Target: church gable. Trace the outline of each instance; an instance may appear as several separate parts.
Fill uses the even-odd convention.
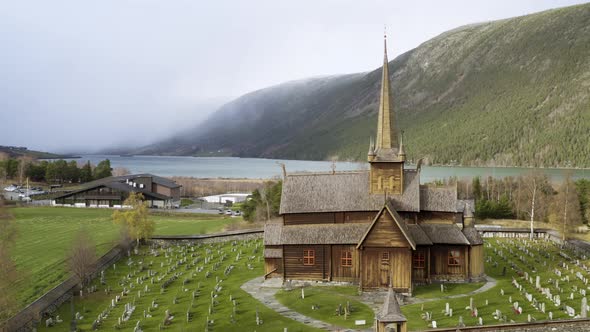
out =
[[[358,247],[402,247],[415,249],[415,244],[408,231],[404,221],[399,216],[395,211],[386,206],[381,209],[357,246]]]

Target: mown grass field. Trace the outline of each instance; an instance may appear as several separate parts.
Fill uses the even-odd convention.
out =
[[[18,300],[23,307],[57,285],[68,277],[67,262],[66,257],[75,234],[81,227],[85,228],[95,241],[98,255],[102,255],[115,245],[119,237],[119,229],[111,220],[112,210],[104,209],[84,209],[49,207],[33,207],[29,208],[13,208],[9,210],[15,217],[19,233],[16,246],[13,255],[22,278],[15,286],[18,290]],[[156,234],[163,235],[179,235],[211,233],[223,230],[227,225],[242,222],[242,218],[232,218],[218,215],[175,214],[156,213],[149,216],[156,222]]]
[[[240,288],[243,283],[264,273],[262,254],[263,248],[261,240],[247,240],[212,244],[182,245],[174,245],[166,248],[142,246],[139,254],[124,258],[105,270],[104,284],[97,278],[92,283],[98,290],[80,297],[76,296],[74,302],[74,312],[78,312],[84,317],[76,322],[79,329],[87,331],[92,330],[93,322],[101,315],[100,331],[114,331],[119,330],[132,331],[139,320],[142,331],[157,331],[161,329],[169,331],[282,331],[286,327],[290,332],[318,330],[284,317],[260,303]],[[69,331],[72,314],[70,302],[65,302],[56,313],[63,321],[47,329],[44,322],[40,323],[39,331]],[[134,307],[132,313],[123,319],[126,303]],[[164,323],[167,311],[174,317],[168,325]],[[121,300],[112,307],[112,300],[121,295]],[[111,289],[109,295],[104,291],[107,287]],[[257,311],[261,324],[257,326]],[[120,295],[125,288],[129,293]]]

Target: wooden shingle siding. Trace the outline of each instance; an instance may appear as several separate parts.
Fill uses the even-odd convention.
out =
[[[476,245],[469,248],[469,265],[470,277],[478,277],[484,274],[484,264],[483,245]]]
[[[388,213],[382,213],[377,222],[371,230],[364,242],[363,245],[367,247],[405,247],[409,248],[410,246],[400,229]]]
[[[410,266],[412,257],[412,250],[408,248],[364,248],[362,255],[362,287],[370,289],[387,287],[391,281],[394,290],[402,292],[410,292],[412,283],[411,276],[412,270],[408,268]],[[382,258],[385,253],[389,256],[388,263]]]
[[[416,251],[412,253],[412,279],[418,282],[423,282],[427,280],[429,276],[428,271],[429,256],[427,248],[421,248],[416,250]],[[424,259],[423,263],[423,267],[417,267],[416,263],[414,258],[417,253],[421,253]]]
[[[335,213],[307,213],[287,214],[283,216],[284,220],[284,225],[293,225],[312,224],[316,224],[335,223]]]
[[[346,223],[370,223],[373,219],[378,211],[367,211],[365,212],[345,212],[344,214],[344,218],[343,222]]]
[[[359,257],[358,252],[354,245],[333,245],[331,248],[332,256],[331,254],[332,265],[332,280],[337,281],[358,282]],[[352,266],[348,267],[342,265],[342,252],[347,251],[352,253]]]
[[[468,262],[466,254],[468,247],[466,246],[434,246],[431,250],[431,275],[449,275],[459,277],[466,278],[467,274]],[[458,267],[449,266],[449,250],[455,250],[459,252],[460,256],[459,255],[460,266]]]
[[[284,250],[285,278],[288,279],[303,279],[318,280],[327,279],[328,275],[328,266],[326,258],[325,247],[324,245],[285,245]],[[315,259],[313,265],[304,265],[303,258],[304,250],[315,250]]]
[[[269,274],[268,277],[273,277],[280,276],[282,273],[282,258],[265,258],[265,274]]]

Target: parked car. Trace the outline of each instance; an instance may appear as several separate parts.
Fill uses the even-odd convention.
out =
[[[5,191],[9,192],[13,192],[21,188],[22,187],[13,184],[9,186],[4,188]]]
[[[233,216],[241,216],[241,211],[237,210],[233,212]]]
[[[225,214],[228,215],[232,215],[233,213],[233,211],[228,209],[228,210],[225,211]]]

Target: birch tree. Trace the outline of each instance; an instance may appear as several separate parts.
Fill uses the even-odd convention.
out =
[[[148,218],[148,212],[147,203],[143,201],[143,195],[140,193],[131,193],[128,198],[124,201],[123,205],[131,207],[128,209],[115,211],[112,216],[114,223],[120,225],[125,228],[131,239],[135,240],[138,245],[140,241],[151,237],[155,229],[155,223]]]

